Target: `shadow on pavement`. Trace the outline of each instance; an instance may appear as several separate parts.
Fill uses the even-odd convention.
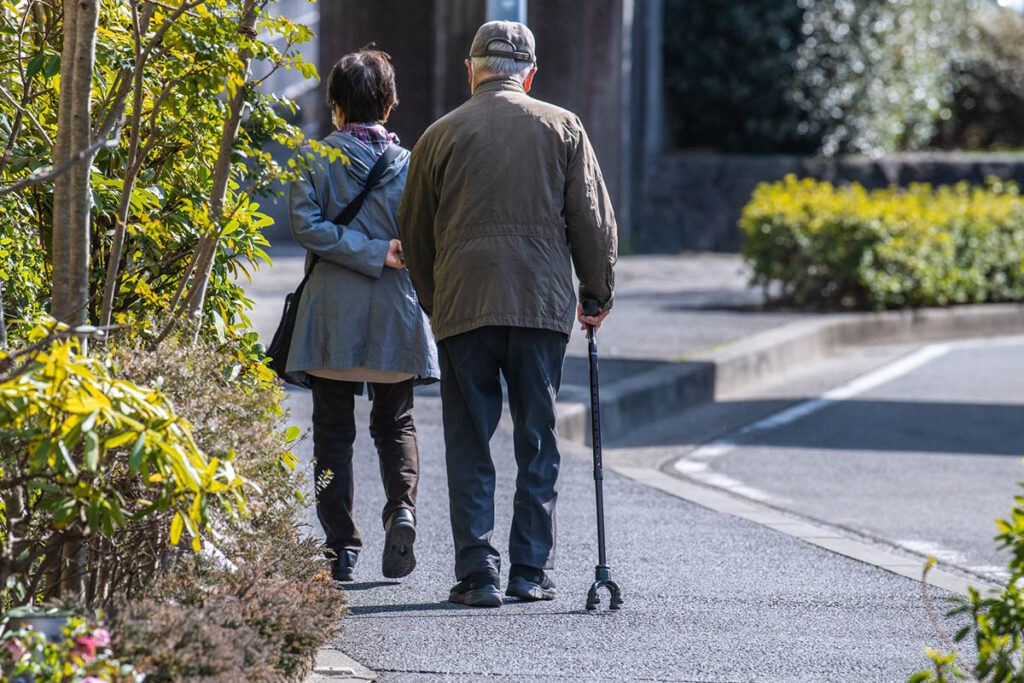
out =
[[[397,581],[372,581],[370,582],[354,582],[341,584],[341,588],[346,591],[350,591],[365,590],[375,588],[400,585],[401,582]]]
[[[443,610],[447,611],[474,610],[479,611],[479,608],[472,608],[443,601],[433,602],[417,603],[350,606],[348,611],[353,615],[364,615]]]
[[[1020,426],[1024,421],[1024,405],[1014,404],[924,402],[888,400],[845,400],[835,402],[811,414],[775,427],[753,430],[745,434],[737,431],[722,436],[741,446],[868,451],[924,452],[955,454],[998,455],[1024,457],[1024,441],[1019,438]],[[797,400],[727,401],[715,403],[715,408],[750,415],[770,416],[790,406],[801,402]],[[659,439],[639,430],[635,437],[645,446],[689,445],[684,435],[676,434]],[[631,439],[628,434],[614,440],[615,447],[629,447]]]

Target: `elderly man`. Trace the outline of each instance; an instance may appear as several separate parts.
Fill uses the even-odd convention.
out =
[[[560,458],[557,446],[555,399],[560,383],[563,359],[574,316],[582,323],[599,326],[612,306],[617,240],[613,212],[595,155],[579,118],[570,112],[527,96],[537,70],[533,32],[520,23],[496,21],[482,25],[475,36],[466,65],[473,94],[468,101],[433,124],[414,147],[398,218],[406,263],[422,306],[431,319],[441,362],[443,417],[456,579],[448,600],[474,606],[500,606],[500,556],[493,543],[495,472],[489,447],[503,408],[500,375],[505,377],[514,429],[514,450],[518,469],[509,550],[510,568],[506,594],[526,601],[554,599],[555,586],[544,570],[552,568],[554,555],[556,487]],[[572,265],[578,275],[581,298],[594,297],[600,305],[597,316],[584,316],[573,292]]]

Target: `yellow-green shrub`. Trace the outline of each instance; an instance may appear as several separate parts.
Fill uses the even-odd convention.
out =
[[[869,191],[857,184],[845,187],[789,175],[781,181],[758,185],[743,212],[739,225],[747,236],[741,252],[751,266],[753,282],[766,286],[778,283],[778,297],[783,303],[812,307],[848,307],[881,309],[893,307],[1024,300],[1024,200],[1015,184],[992,181],[987,186],[914,184],[909,187]]]
[[[209,525],[208,502],[214,501],[232,514],[245,513],[244,480],[234,469],[232,452],[212,459],[196,445],[191,426],[177,415],[169,398],[157,387],[142,386],[118,377],[115,368],[85,351],[80,340],[52,322],[35,326],[26,337],[37,345],[15,352],[0,351],[0,608],[32,600],[37,595],[60,597],[79,581],[91,587],[81,591],[102,597],[108,585],[119,579],[118,557],[104,540],[113,539],[119,530],[158,519],[170,527],[162,537],[176,546],[185,530],[195,551],[202,549],[201,534]]]

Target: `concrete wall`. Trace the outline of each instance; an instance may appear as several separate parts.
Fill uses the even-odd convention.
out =
[[[637,251],[667,253],[690,250],[737,251],[742,243],[737,221],[755,186],[760,182],[777,180],[790,173],[837,183],[858,182],[870,189],[914,182],[950,184],[963,180],[980,184],[990,175],[1024,183],[1024,154],[915,154],[895,155],[876,160],[860,157],[843,157],[832,159],[777,155],[751,156],[686,153],[665,153],[650,165],[638,204],[638,213],[634,228],[634,245]]]

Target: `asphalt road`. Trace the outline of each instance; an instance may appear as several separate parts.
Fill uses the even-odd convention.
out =
[[[704,419],[724,424],[711,442],[718,448],[696,447],[686,424],[667,422],[649,430],[632,445],[662,446],[673,457],[686,453],[674,469],[693,472],[705,480],[718,476],[757,491],[764,502],[857,532],[912,553],[938,558],[944,565],[995,581],[1002,579],[1007,555],[996,550],[994,519],[1007,516],[1024,474],[1020,461],[1024,453],[1024,338],[1004,338],[861,351],[839,357],[751,394],[704,408]],[[824,388],[840,395],[838,400],[820,401]]]

